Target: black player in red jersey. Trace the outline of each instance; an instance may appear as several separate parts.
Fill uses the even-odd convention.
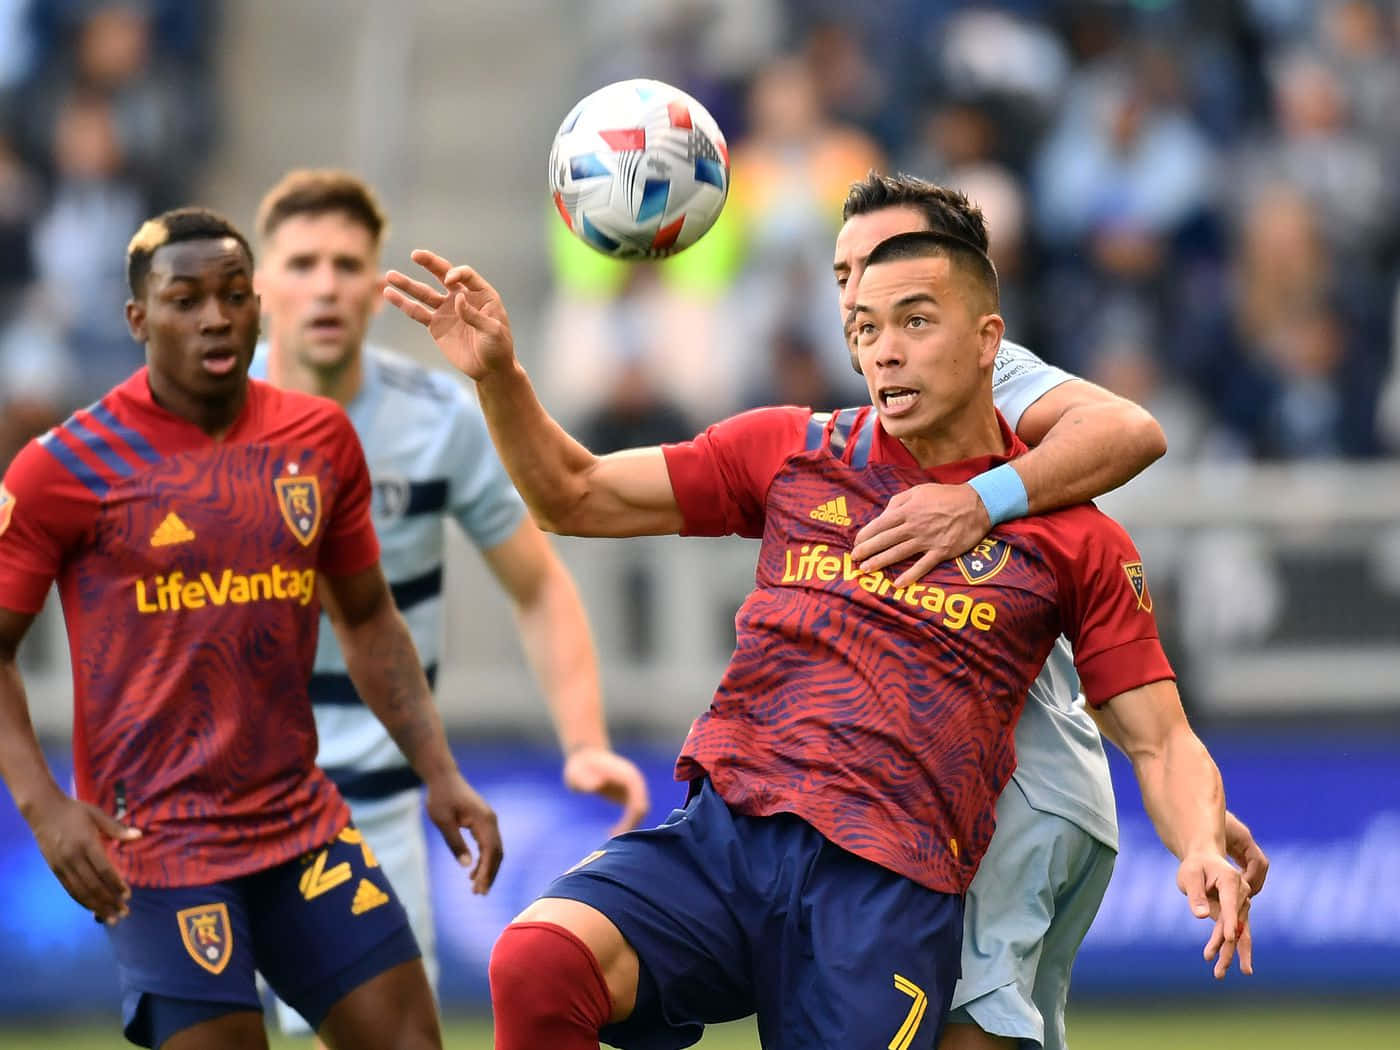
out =
[[[696,721],[677,761],[677,777],[691,782],[689,803],[663,826],[613,839],[558,879],[499,938],[490,964],[497,1050],[591,1050],[599,1042],[646,1049],[690,1046],[704,1024],[756,1012],[765,1047],[934,1047],[959,970],[963,895],[994,828],[994,803],[1015,765],[1011,735],[1029,686],[1059,633],[1070,637],[1084,691],[1129,747],[1160,748],[1172,758],[1142,792],[1164,840],[1182,860],[1178,880],[1200,915],[1211,893],[1230,956],[1248,889],[1224,853],[1224,805],[1218,770],[1186,722],[1157,633],[1141,562],[1124,530],[1089,504],[1000,524],[972,551],[899,585],[903,565],[866,572],[851,555],[855,534],[900,491],[928,480],[956,484],[1025,452],[992,404],[992,372],[1002,333],[994,268],[980,249],[951,236],[921,232],[889,239],[872,252],[855,301],[856,352],[872,404],[827,418],[802,408],[762,408],[715,425],[692,442],[595,458],[545,414],[517,360],[500,298],[478,274],[426,252],[413,255],[441,283],[436,287],[390,272],[388,299],[428,329],[448,358],[476,381],[483,410],[505,465],[542,525],[580,535],[739,534],[762,539],[754,588],[737,614],[737,647],[708,711]]]
[[[471,861],[462,826],[477,839],[474,889],[486,892],[502,857],[495,815],[456,769],[414,648],[379,567],[366,463],[348,418],[329,400],[284,392],[246,378],[259,330],[248,243],[225,219],[201,209],[180,209],[146,222],[128,247],[129,326],[147,351],[147,368],[22,450],[5,477],[0,504],[0,772],[63,887],[107,925],[119,961],[126,1034],[141,1045],[223,1050],[267,1045],[254,978],[255,968],[338,1049],[441,1046],[434,1004],[405,915],[334,787],[315,766],[316,740],[308,690],[322,596],[330,608],[357,687],[427,784],[428,812],[464,865]],[[17,646],[57,581],[74,659],[76,800],[55,784],[36,741],[15,661]]]

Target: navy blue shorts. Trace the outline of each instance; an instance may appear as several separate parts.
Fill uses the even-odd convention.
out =
[[[962,896],[936,892],[837,847],[796,816],[749,817],[733,814],[708,782],[660,827],[622,835],[554,881],[542,895],[583,901],[607,915],[637,952],[643,966],[636,1007],[629,1019],[601,1030],[602,1041],[629,1050],[674,1050],[699,1040],[704,1025],[757,1014],[762,1045],[769,1048],[865,1048],[923,1050],[935,1047],[959,973],[963,917]]]
[[[371,850],[351,825],[325,847],[267,870],[205,886],[173,888],[133,887],[129,917],[107,928],[117,956],[126,1038],[141,1046],[158,1046],[191,1018],[204,1019],[239,1010],[262,1010],[254,973],[260,971],[277,994],[317,1028],[335,1003],[362,982],[420,955],[406,916]]]

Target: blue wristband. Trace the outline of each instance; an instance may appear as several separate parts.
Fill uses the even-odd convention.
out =
[[[1028,513],[1028,496],[1023,481],[1009,462],[975,476],[968,483],[979,495],[988,513],[992,526],[1024,516]]]

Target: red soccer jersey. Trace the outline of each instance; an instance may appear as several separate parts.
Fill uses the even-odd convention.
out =
[[[111,849],[115,864],[130,884],[161,887],[205,884],[267,868],[329,841],[348,822],[348,808],[315,762],[316,733],[307,691],[318,631],[317,573],[350,574],[374,565],[379,552],[369,515],[370,481],[358,438],[335,403],[252,381],[245,407],[226,438],[216,441],[153,402],[144,368],[97,403],[25,447],[5,476],[9,524],[0,534],[0,605],[18,612],[37,613],[53,580],[58,582],[71,647],[75,690],[74,761],[78,797],[125,817],[144,837]]]
[[[1071,638],[1085,693],[1094,704],[1172,674],[1158,640],[1137,552],[1122,528],[1089,504],[999,525],[973,552],[940,565],[908,589],[893,586],[901,568],[864,573],[849,558],[855,535],[897,493],[923,481],[960,483],[1026,449],[1002,422],[1007,457],[985,457],[923,471],[900,442],[886,435],[869,408],[844,412],[857,420],[849,441],[808,409],[776,408],[752,411],[712,427],[694,441],[664,447],[671,481],[689,534],[762,537],[754,588],[736,615],[737,647],[708,711],[695,722],[677,762],[677,779],[708,775],[729,806],[750,816],[793,812],[845,849],[941,892],[964,892],[994,831],[994,804],[1016,764],[1012,732],[1028,690],[1059,633]]]

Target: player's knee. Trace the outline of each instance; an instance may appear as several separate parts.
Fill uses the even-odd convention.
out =
[[[499,1026],[504,1020],[511,1029],[519,1026],[538,1031],[596,1032],[607,1022],[611,1011],[610,997],[597,961],[590,949],[572,932],[551,923],[515,923],[506,927],[495,943],[489,963],[489,978],[493,1012]]]

